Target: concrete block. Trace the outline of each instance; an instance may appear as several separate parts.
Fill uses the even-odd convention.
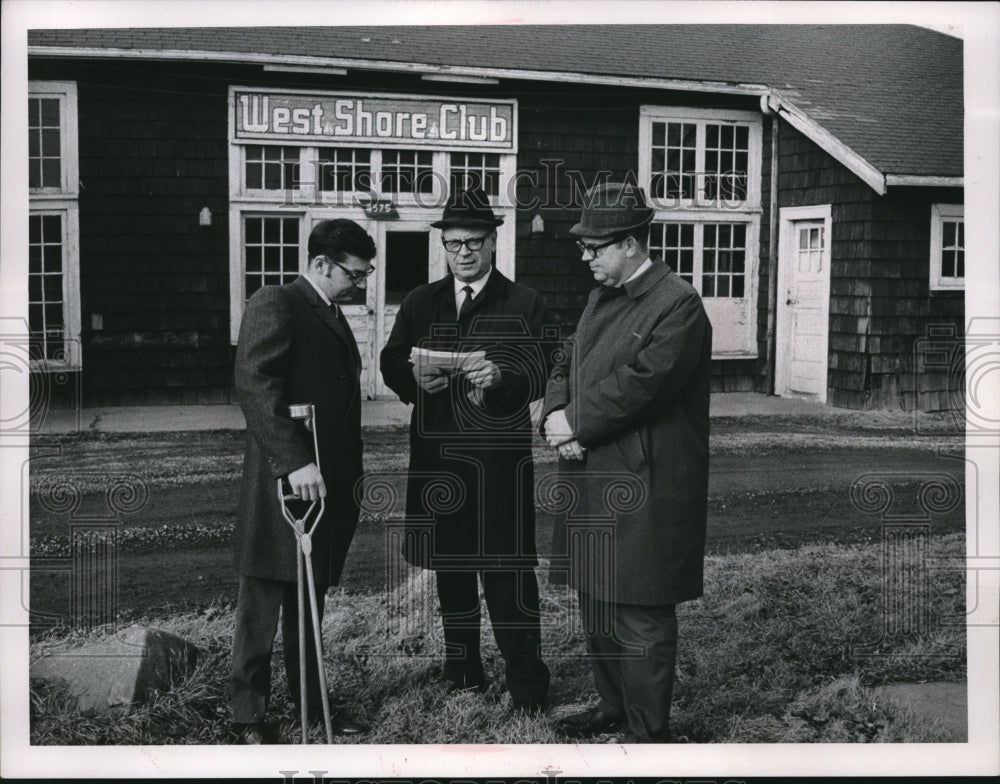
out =
[[[114,637],[93,642],[71,650],[50,652],[30,665],[30,677],[50,681],[63,681],[77,701],[77,709],[84,714],[125,713],[148,700],[154,691],[168,691],[173,683],[185,676],[196,664],[198,652],[196,646],[175,635],[159,630],[134,626],[118,632]]]

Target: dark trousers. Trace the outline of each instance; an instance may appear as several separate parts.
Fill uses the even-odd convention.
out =
[[[533,569],[517,569],[502,571],[437,571],[437,589],[440,602],[446,646],[445,677],[464,685],[478,685],[485,682],[480,654],[480,603],[477,579],[481,580],[495,640],[506,665],[505,679],[515,707],[527,707],[543,704],[547,697],[550,674],[540,655],[541,640],[538,585]]]
[[[640,742],[668,742],[670,737],[669,720],[673,688],[678,632],[675,605],[646,606],[622,604],[598,601],[581,592],[579,598],[584,631],[602,711],[609,715],[627,720],[631,734]]]
[[[295,704],[300,708],[299,645],[298,615],[296,583],[244,576],[240,578],[233,639],[231,687],[230,695],[234,723],[255,723],[263,721],[270,695],[272,649],[280,613],[281,618],[285,668],[290,696]],[[307,702],[311,715],[321,715],[322,711],[309,599],[304,595]],[[318,618],[323,617],[326,586],[316,585]]]

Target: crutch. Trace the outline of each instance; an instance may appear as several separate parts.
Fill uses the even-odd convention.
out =
[[[311,559],[312,545],[312,535],[325,510],[325,499],[321,498],[317,501],[312,501],[301,518],[296,518],[288,508],[287,502],[298,498],[293,494],[286,494],[282,485],[284,478],[278,478],[277,483],[277,492],[283,515],[292,528],[298,542],[297,569],[300,699],[303,744],[308,742],[308,719],[304,615],[305,611],[303,592],[303,562],[307,581],[325,729],[328,744],[333,744],[333,736],[329,702],[327,691],[320,620],[318,614],[313,567]],[[320,467],[320,461],[315,421],[315,408],[313,404],[289,405],[289,414],[293,420],[303,420],[304,427],[312,433],[316,466]],[[311,526],[307,527],[306,522],[318,505],[318,510]]]

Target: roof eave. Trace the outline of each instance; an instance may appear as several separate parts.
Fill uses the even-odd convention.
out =
[[[761,84],[655,78],[651,77],[617,76],[579,72],[468,66],[450,66],[426,63],[369,59],[190,50],[176,50],[88,47],[28,46],[28,57],[99,59],[185,60],[263,65],[280,65],[287,69],[299,66],[305,69],[323,68],[402,72],[417,74],[448,75],[493,79],[515,79],[533,81],[561,81],[590,84],[754,96],[768,95],[769,86]]]
[[[827,130],[821,126],[779,92],[773,91],[768,101],[768,106],[791,125],[846,167],[880,195],[885,195],[887,187],[885,174]]]
[[[914,175],[887,174],[886,179],[886,186],[928,187],[964,187],[964,176]]]

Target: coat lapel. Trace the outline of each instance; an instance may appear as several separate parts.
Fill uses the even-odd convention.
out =
[[[346,346],[358,365],[360,365],[360,353],[352,333],[346,325],[342,315],[338,318],[334,308],[324,302],[312,286],[304,277],[300,276],[292,284],[306,300],[316,317],[332,331]]]

